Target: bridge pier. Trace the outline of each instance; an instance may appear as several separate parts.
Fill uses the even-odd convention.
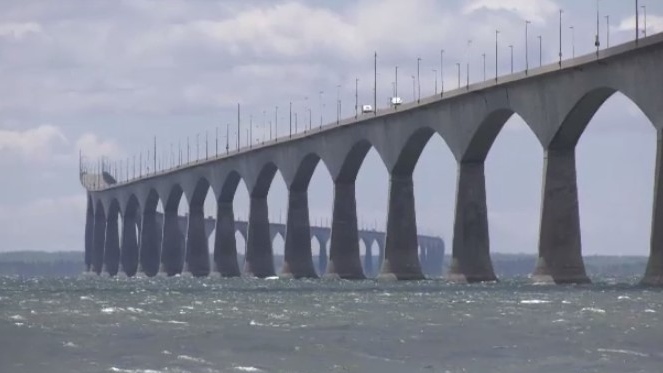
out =
[[[210,272],[210,262],[207,235],[205,229],[204,213],[202,203],[199,205],[191,205],[188,219],[186,244],[185,265],[184,271],[191,274],[195,277],[201,277],[208,276]]]
[[[452,261],[447,278],[453,281],[474,283],[475,282],[493,281],[497,280],[493,269],[489,251],[489,239],[484,166],[483,162],[461,162],[458,166],[458,174],[454,226],[452,256]]]
[[[106,223],[105,241],[104,248],[104,272],[108,273],[112,277],[118,274],[120,253],[119,242],[118,217],[117,212],[111,214]]]
[[[321,275],[326,273],[328,265],[328,258],[329,258],[327,250],[327,242],[326,240],[322,240],[318,238],[318,240],[320,243],[320,247],[318,261],[318,271]]]
[[[364,263],[363,267],[365,276],[368,277],[373,276],[374,274],[373,251],[372,253],[372,240],[369,242],[363,239],[365,247]]]
[[[414,193],[413,188],[412,174],[399,175],[391,173],[390,184],[385,251],[385,255],[379,278],[405,280],[417,280],[424,279],[419,262],[418,251]]]
[[[657,130],[657,150],[655,166],[654,193],[651,233],[650,250],[650,254],[645,274],[642,280],[642,285],[653,286],[663,286],[663,129]]]
[[[292,278],[316,278],[318,277],[314,267],[312,256],[308,201],[307,189],[299,190],[291,188],[289,192],[289,199],[287,217],[283,268],[281,272],[281,277]]]
[[[165,210],[163,220],[161,258],[161,263],[160,272],[168,276],[173,276],[182,272],[183,268],[183,259],[184,247],[182,247],[182,233],[180,229],[177,207],[167,206]]]
[[[575,149],[573,147],[564,149],[547,149],[545,153],[542,205],[539,245],[539,258],[532,277],[535,281],[554,282],[559,284],[570,283],[586,283],[591,282],[586,274],[581,251],[581,242],[575,156]]]
[[[262,196],[252,196],[250,200],[250,208],[247,245],[244,269],[244,274],[248,276],[253,276],[261,278],[273,276],[275,275],[272,245],[270,237],[270,229],[268,215],[268,209],[266,195]]]
[[[125,213],[123,218],[122,237],[120,260],[121,270],[129,277],[135,276],[137,271],[139,254],[138,245],[136,213]]]
[[[85,271],[89,273],[92,269],[92,261],[94,246],[94,215],[93,204],[91,199],[88,195],[87,202],[86,216],[85,229],[85,251],[84,255],[85,265]]]
[[[219,273],[223,277],[237,277],[241,275],[238,263],[235,233],[235,220],[232,200],[228,201],[220,201],[217,205],[217,216],[215,232],[214,255],[214,259],[215,271]]]
[[[139,271],[144,273],[147,277],[152,277],[158,274],[160,257],[160,233],[156,217],[156,210],[146,211],[143,212],[142,216],[139,258],[140,267]]]
[[[334,201],[331,233],[330,254],[329,261],[327,267],[326,276],[335,277],[339,277],[345,279],[365,279],[360,257],[358,227],[356,207],[355,185],[354,181],[346,183],[338,181],[334,183]]]
[[[95,212],[94,219],[94,233],[93,244],[94,242],[92,257],[92,271],[98,275],[101,274],[103,268],[104,252],[105,238],[106,222],[106,218],[104,212],[102,208],[98,207]]]

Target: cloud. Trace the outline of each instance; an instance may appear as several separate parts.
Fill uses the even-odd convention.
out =
[[[561,6],[550,0],[473,0],[463,8],[463,12],[467,14],[483,10],[496,11],[505,11],[513,13],[524,19],[530,20],[534,23],[545,24],[548,17],[559,10]]]
[[[16,40],[19,40],[32,34],[40,33],[42,32],[42,28],[40,24],[32,22],[27,22],[23,23],[0,23],[0,38],[4,37]]]
[[[663,16],[652,15],[648,14],[647,17],[647,31],[648,35],[661,32],[663,31]],[[631,16],[622,20],[618,26],[616,30],[623,31],[631,31],[635,30],[635,16]],[[641,14],[640,28],[640,32],[644,31],[644,24],[642,20],[642,16]]]
[[[76,143],[76,148],[80,150],[83,155],[88,158],[95,159],[102,157],[116,158],[116,159],[124,156],[124,152],[118,144],[112,139],[101,140],[96,134],[88,133],[81,136]]]
[[[42,125],[32,129],[22,130],[0,130],[0,152],[19,156],[24,159],[32,161],[47,161],[54,155],[65,153],[66,146],[68,145],[68,140],[60,128],[52,125]]]

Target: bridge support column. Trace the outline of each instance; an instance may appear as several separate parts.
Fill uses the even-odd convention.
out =
[[[652,219],[652,226],[650,246],[650,254],[645,274],[642,280],[642,284],[650,286],[663,286],[663,130],[657,130],[657,151],[655,167],[654,193]]]
[[[118,218],[118,214],[111,214],[110,218],[107,220],[106,225],[104,252],[104,272],[108,273],[111,277],[117,275],[118,272],[120,252],[119,243]]]
[[[318,261],[318,273],[322,274],[326,273],[328,266],[328,258],[329,258],[327,250],[327,241],[328,237],[324,237],[322,238],[318,238],[320,245]]]
[[[569,149],[547,149],[545,154],[542,205],[539,244],[539,256],[536,268],[532,276],[535,281],[562,283],[588,283],[589,279],[586,274],[581,252],[581,239],[576,175],[575,148]]]
[[[447,278],[453,281],[470,282],[497,281],[492,265],[489,252],[489,239],[485,183],[484,162],[461,162],[458,167],[457,191],[456,198],[452,256],[452,261]]]
[[[156,210],[144,211],[142,216],[139,259],[140,263],[140,267],[139,271],[143,272],[146,276],[151,277],[155,276],[158,272],[160,259],[160,240],[159,238],[161,233],[156,218]]]
[[[182,272],[183,268],[184,247],[182,245],[182,233],[179,226],[179,219],[177,207],[167,209],[164,213],[162,235],[161,262],[160,272],[168,276],[173,276]]]
[[[122,234],[121,253],[120,264],[121,262],[121,269],[129,278],[136,275],[138,264],[138,257],[139,253],[138,248],[137,225],[136,217],[135,213],[125,213],[123,220]]]
[[[92,200],[88,195],[87,202],[86,220],[85,227],[85,252],[84,256],[85,262],[85,271],[89,273],[92,269],[92,261],[94,246],[94,214]]]
[[[219,272],[222,277],[237,277],[241,275],[238,264],[235,231],[235,220],[232,200],[228,201],[220,201],[217,206],[217,216],[215,232],[214,255],[215,271]]]
[[[354,181],[345,183],[337,181],[334,185],[334,201],[331,234],[330,255],[329,262],[327,267],[326,276],[343,278],[344,279],[365,279],[365,275],[362,269],[360,256],[358,226],[356,207],[355,185]]]
[[[207,235],[205,229],[204,213],[202,203],[198,206],[191,205],[188,218],[185,263],[185,272],[191,273],[195,277],[201,277],[208,276],[210,272],[210,262]]]
[[[388,209],[385,255],[379,278],[386,278],[402,280],[417,280],[424,279],[419,262],[417,236],[414,193],[413,189],[412,174],[402,175],[391,174],[390,179],[389,204]]]
[[[366,277],[373,276],[374,274],[374,267],[372,247],[372,241],[370,242],[365,241],[367,240],[363,240],[365,245],[364,266],[364,273]]]
[[[106,222],[106,218],[104,212],[100,207],[95,211],[94,220],[94,229],[92,262],[92,266],[93,272],[97,274],[101,274],[103,268],[104,252],[105,238]]]
[[[289,200],[287,216],[286,231],[283,268],[281,272],[281,277],[292,278],[316,278],[318,277],[313,264],[312,256],[308,201],[307,190],[297,190],[291,189],[289,192]]]
[[[273,254],[270,236],[270,229],[268,215],[268,209],[266,196],[251,196],[247,245],[245,261],[244,274],[248,276],[253,276],[261,278],[273,276],[275,275]]]

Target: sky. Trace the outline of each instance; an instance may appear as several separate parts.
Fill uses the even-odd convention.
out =
[[[433,95],[437,75],[439,87],[454,88],[457,83],[456,63],[470,64],[470,81],[483,80],[483,52],[489,79],[495,70],[495,29],[500,29],[498,68],[502,75],[510,71],[509,45],[513,45],[515,71],[525,68],[525,20],[529,20],[528,54],[530,66],[539,65],[538,35],[542,36],[543,64],[556,61],[559,45],[559,9],[563,9],[562,20],[563,58],[593,52],[596,29],[596,2],[588,0],[355,0],[324,1],[320,0],[115,0],[28,0],[0,3],[0,169],[4,177],[0,197],[0,250],[82,250],[86,199],[78,178],[78,151],[90,158],[105,156],[119,161],[147,155],[156,134],[162,163],[170,163],[169,151],[190,141],[193,155],[203,156],[206,135],[212,153],[217,129],[224,149],[226,124],[235,123],[237,102],[243,104],[242,143],[248,140],[249,117],[253,119],[253,141],[268,138],[277,105],[279,109],[277,133],[284,134],[289,102],[303,124],[309,107],[313,124],[335,120],[337,94],[343,116],[354,116],[355,79],[359,79],[360,103],[372,102],[373,52],[378,52],[378,101],[382,106],[391,94],[394,66],[399,65],[399,95],[406,101],[412,100],[412,76],[416,74],[417,58],[421,58],[422,95]],[[649,246],[656,132],[636,104],[617,92],[599,109],[576,148],[583,254],[648,255]],[[543,155],[541,145],[517,114],[508,122],[485,160],[491,252],[535,253],[537,249]],[[451,247],[456,176],[456,163],[440,136],[433,137],[425,149],[414,173],[418,231],[443,237]],[[372,149],[361,169],[356,183],[360,226],[384,229],[387,208],[388,174],[378,154]],[[602,45],[624,42],[634,38],[634,1],[601,0],[599,24]],[[308,191],[312,223],[331,221],[332,182],[322,162],[316,170]],[[287,193],[283,179],[277,173],[268,198],[271,221],[285,220]],[[647,7],[647,33],[663,31],[663,2],[639,1]],[[235,199],[235,214],[245,219],[248,209],[248,194],[242,184]],[[209,195],[204,209],[214,215],[214,203]],[[445,63],[440,67],[440,48],[445,50]]]

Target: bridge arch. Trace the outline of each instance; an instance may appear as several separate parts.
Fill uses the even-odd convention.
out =
[[[139,251],[139,238],[141,234],[141,218],[140,214],[141,208],[138,199],[135,194],[131,194],[127,201],[123,210],[122,221],[122,229],[120,249],[120,265],[125,274],[130,277],[135,275],[138,271]]]
[[[108,209],[106,224],[106,228],[104,248],[104,264],[105,270],[110,276],[114,276],[118,273],[119,267],[120,252],[119,231],[120,204],[117,198],[113,198],[110,202]]]

